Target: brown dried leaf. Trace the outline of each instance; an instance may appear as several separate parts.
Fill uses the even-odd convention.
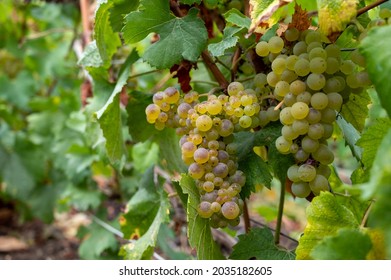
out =
[[[175,65],[170,68],[170,73],[177,71],[177,74],[172,77],[177,78],[178,78],[178,83],[180,84],[182,92],[186,93],[193,89],[192,88],[190,84],[191,79],[190,74],[191,68],[192,70],[193,64],[187,60],[183,60],[180,65]]]

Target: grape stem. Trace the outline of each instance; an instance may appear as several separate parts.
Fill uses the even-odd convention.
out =
[[[249,232],[251,228],[250,219],[248,209],[248,207],[245,199],[244,201],[243,210],[243,214],[244,224],[245,232],[247,233]]]
[[[285,195],[285,187],[284,183],[281,182],[281,187],[279,203],[277,221],[276,228],[274,237],[274,241],[277,246],[280,242],[280,238],[282,222],[283,213],[284,209]]]
[[[357,17],[366,12],[382,4],[383,3],[389,1],[387,0],[379,0],[362,8],[357,11]]]
[[[365,212],[362,220],[361,223],[360,227],[363,228],[365,227],[368,219],[369,214],[372,208],[374,201],[375,200],[371,200],[370,203],[367,208]]]
[[[253,219],[250,219],[250,220],[253,224],[261,226],[265,228],[267,228],[274,232],[276,231],[275,229],[269,226],[268,225]],[[281,232],[280,231],[280,235],[290,240],[296,244],[297,246],[298,242],[297,240],[293,238],[288,235]]]
[[[227,89],[229,83],[225,77],[217,66],[213,61],[209,53],[205,50],[204,50],[201,55],[203,59],[204,62],[209,69],[216,80],[222,88]]]
[[[280,101],[278,105],[274,108],[274,110],[278,110],[283,106],[284,102],[284,100],[283,100],[281,101]]]

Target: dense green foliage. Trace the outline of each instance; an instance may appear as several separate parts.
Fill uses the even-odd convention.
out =
[[[80,230],[79,235],[83,240],[79,248],[80,257],[87,259],[111,258],[150,259],[157,250],[169,258],[232,259],[391,259],[391,161],[391,88],[388,77],[391,72],[391,28],[388,2],[358,15],[359,9],[374,1],[317,1],[203,0],[172,1],[164,0],[109,0],[96,2],[92,42],[85,46],[80,38],[83,33],[79,5],[32,1],[28,4],[7,0],[0,3],[0,200],[14,203],[22,220],[37,218],[51,224],[57,213],[73,211],[88,213],[94,223]],[[250,105],[255,104],[270,117],[262,124],[261,112],[257,120],[238,114],[236,125],[227,135],[221,128],[216,138],[224,148],[230,144],[236,151],[230,159],[236,164],[231,174],[220,175],[236,183],[233,178],[238,169],[247,177],[237,192],[225,199],[235,201],[234,214],[224,214],[224,223],[213,224],[212,212],[200,212],[200,185],[204,177],[189,169],[180,144],[180,133],[168,125],[159,126],[146,108],[155,101],[152,95],[174,87],[179,95],[166,111],[175,110],[169,118],[173,119],[177,109],[189,92],[197,92],[201,102],[235,95],[227,88],[231,81],[238,81],[258,97]],[[311,43],[309,39],[289,39],[288,23],[290,31],[296,28],[302,31],[320,26],[322,41],[318,56],[306,49],[304,55],[317,57],[317,64],[297,69],[293,81],[305,81],[309,89],[310,107],[322,110],[327,107],[338,116],[326,122],[332,131],[320,144],[334,151],[335,163],[312,155],[310,163],[321,169],[319,162],[330,167],[330,174],[324,175],[312,168],[297,176],[293,171],[309,162],[295,158],[281,135],[285,124],[275,107],[292,108],[297,121],[306,118],[310,109],[304,102],[289,101],[283,88],[257,74],[282,73],[295,44]],[[240,213],[248,211],[246,203],[264,187],[280,194],[279,207],[267,208],[277,226],[275,234],[268,228],[246,228],[250,219],[246,216],[231,223]],[[306,226],[296,245],[284,248],[280,241],[284,201],[294,198],[299,207],[306,206]],[[322,94],[313,95],[326,85],[320,77],[325,70],[327,79],[338,75],[348,84],[349,92],[340,90],[344,105],[325,105]],[[346,63],[335,71],[326,68],[323,53],[332,42],[342,51],[336,57]],[[194,255],[176,251],[168,246],[182,230],[186,229],[189,246],[196,251]],[[236,245],[223,251],[215,237],[216,231],[235,238]],[[266,44],[287,54],[279,66],[275,56],[263,53]],[[197,134],[202,128],[203,123],[182,134]],[[357,82],[356,70],[372,82]],[[113,203],[123,210],[111,214],[107,210]],[[315,175],[323,185],[314,192]],[[295,136],[301,146],[309,139],[302,136]],[[232,120],[219,109],[215,116]],[[341,178],[347,165],[350,170],[348,178]],[[343,15],[337,7],[344,3]],[[190,148],[191,164],[195,149]],[[189,102],[197,110],[195,99]],[[197,163],[205,164],[201,155]],[[186,221],[178,221],[180,214]]]

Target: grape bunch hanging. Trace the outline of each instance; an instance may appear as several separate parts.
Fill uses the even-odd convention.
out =
[[[237,146],[233,141],[233,134],[240,131],[258,131],[272,122],[282,122],[281,135],[275,141],[276,148],[282,154],[292,154],[296,162],[288,169],[287,176],[292,183],[291,191],[293,195],[303,198],[330,190],[328,179],[331,173],[329,165],[333,162],[334,156],[327,143],[333,132],[333,124],[344,102],[348,101],[350,94],[358,93],[371,84],[367,74],[363,69],[366,63],[357,50],[353,51],[349,59],[342,59],[340,49],[337,45],[327,43],[327,39],[318,32],[313,30],[300,31],[291,27],[285,32],[283,37],[273,36],[267,41],[260,41],[256,46],[255,51],[271,69],[266,73],[258,73],[254,78],[251,88],[246,88],[238,81],[230,83],[225,93],[218,94],[199,94],[193,91],[182,95],[174,86],[153,94],[153,104],[148,105],[146,109],[147,121],[160,131],[166,127],[175,128],[177,133],[181,136],[179,144],[182,152],[182,160],[188,165],[188,174],[196,181],[201,201],[197,209],[200,216],[209,219],[213,227],[235,226],[240,222],[239,217],[243,210],[243,203],[240,193],[246,182],[245,174],[238,169]]]

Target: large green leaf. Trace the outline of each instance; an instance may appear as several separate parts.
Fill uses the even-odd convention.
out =
[[[321,194],[313,199],[306,211],[308,221],[303,234],[299,241],[299,245],[296,250],[297,259],[311,259],[311,252],[315,247],[318,244],[326,237],[335,235],[340,228],[349,228],[354,229],[359,227],[359,223],[353,213],[346,207],[339,203],[335,196],[328,192],[322,192]]]
[[[127,206],[127,212],[123,217],[121,225],[125,238],[130,237],[137,239],[121,247],[120,254],[125,259],[136,260],[145,259],[149,259],[153,253],[153,249],[156,245],[158,233],[161,225],[169,220],[169,202],[166,194],[162,189],[155,185],[153,167],[151,167],[144,175],[140,185],[143,187],[132,197]]]
[[[370,237],[356,229],[340,229],[335,236],[330,236],[326,237],[312,250],[311,255],[312,258],[320,260],[365,260],[368,254],[372,247],[372,243]]]
[[[239,40],[238,36],[234,36],[242,30],[242,28],[234,27],[226,27],[224,30],[223,37],[221,41],[217,43],[213,43],[208,45],[208,49],[212,56],[218,57],[224,55],[225,51],[235,46]]]
[[[123,67],[120,75],[116,85],[111,95],[104,106],[100,110],[96,112],[96,116],[103,132],[103,134],[106,140],[106,147],[108,156],[112,164],[118,165],[121,160],[124,153],[124,148],[122,132],[122,124],[120,102],[120,98],[119,94],[126,83],[130,73],[131,69],[131,65],[139,59],[137,52],[134,50],[129,56]]]
[[[158,33],[160,37],[159,41],[151,45],[145,52],[143,58],[150,64],[160,69],[169,68],[173,65],[178,63],[182,60],[196,61],[206,45],[208,37],[206,28],[202,20],[197,17],[198,10],[194,8],[189,10],[188,14],[181,18],[177,18],[170,13],[169,2],[164,0],[142,0],[140,10],[129,13],[126,17],[126,22],[123,29],[125,42],[134,43],[143,39],[152,32]]]
[[[292,260],[296,258],[294,252],[286,250],[275,245],[273,235],[270,229],[266,228],[261,229],[259,228],[254,228],[247,234],[239,235],[239,239],[238,243],[233,246],[233,251],[229,258],[237,260],[247,260],[256,258],[258,260]]]
[[[181,177],[180,184],[184,193],[188,195],[187,209],[188,229],[188,233],[189,243],[191,247],[197,249],[197,258],[200,259],[210,260],[213,259],[222,259],[224,258],[218,246],[214,240],[212,235],[211,228],[209,223],[209,219],[207,219],[200,217],[197,211],[198,204],[200,203],[200,195],[198,190],[193,179],[189,175],[182,174],[182,179]]]
[[[360,132],[364,129],[366,119],[368,115],[368,105],[371,101],[369,96],[367,92],[363,91],[362,93],[358,94],[350,94],[348,102],[343,105],[341,113],[344,118],[347,122],[351,124]]]
[[[360,46],[360,50],[366,59],[367,66],[367,70],[372,81],[376,88],[382,105],[386,110],[390,118],[391,116],[391,85],[389,81],[389,73],[391,73],[391,63],[390,59],[391,55],[391,37],[388,35],[391,34],[391,26],[377,27],[369,31],[367,37],[362,42]]]
[[[114,32],[110,22],[110,10],[113,6],[115,2],[106,0],[107,1],[100,1],[95,16],[94,35],[100,55],[103,61],[103,65],[107,68],[111,66],[111,58],[121,44],[121,42],[118,34]]]
[[[342,116],[338,116],[336,122],[339,127],[340,128],[347,145],[349,146],[353,154],[359,162],[360,161],[362,160],[362,149],[357,145],[357,141],[360,139],[360,135],[357,130],[353,127],[353,125],[347,122]]]

